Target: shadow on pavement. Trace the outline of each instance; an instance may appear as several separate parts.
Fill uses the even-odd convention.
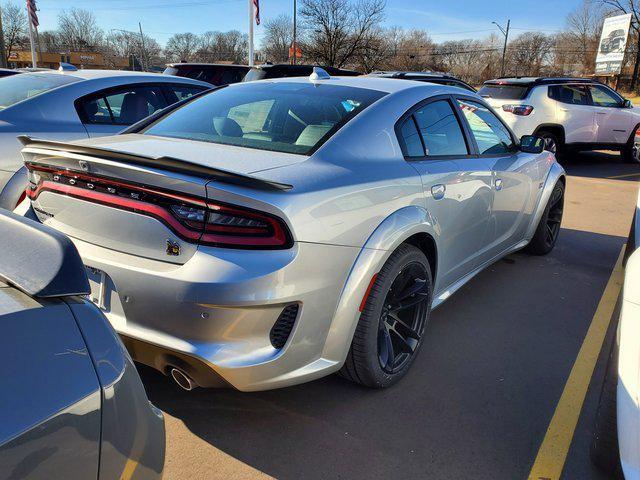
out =
[[[269,392],[243,393],[232,390],[179,390],[169,379],[144,366],[140,371],[151,401],[171,416],[179,418],[193,434],[239,460],[280,479],[349,478],[526,478],[616,258],[625,238],[563,229],[556,249],[547,257],[533,257],[519,252],[493,265],[470,282],[432,315],[423,347],[407,377],[393,388],[380,391],[363,389],[334,375],[308,384]],[[168,449],[185,447],[168,445]]]
[[[636,181],[640,180],[640,165],[625,163],[618,152],[610,151],[593,151],[591,152],[581,152],[569,153],[561,159],[561,163],[569,175],[581,177],[585,177],[631,181]]]

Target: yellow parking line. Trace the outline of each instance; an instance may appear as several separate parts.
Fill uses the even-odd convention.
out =
[[[627,174],[612,176],[606,178],[610,179],[619,179],[623,178],[636,177],[640,176],[640,172],[638,173]]]
[[[138,465],[137,461],[130,458],[129,458],[124,467],[122,474],[120,478],[122,480],[130,480],[132,477]]]
[[[529,475],[529,480],[556,480],[560,478],[562,472],[593,372],[612,317],[623,282],[623,273],[622,262],[625,246],[623,246],[615,266],[606,286],[569,376]]]

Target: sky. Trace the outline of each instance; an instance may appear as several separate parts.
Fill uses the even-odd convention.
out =
[[[469,38],[483,38],[498,30],[493,21],[504,25],[510,18],[513,36],[528,30],[554,33],[564,27],[567,13],[580,4],[582,0],[387,0],[385,25],[428,30],[434,41],[439,42]],[[96,17],[100,26],[106,31],[113,29],[138,30],[138,21],[142,24],[143,31],[164,45],[172,34],[184,32],[202,33],[209,30],[224,31],[234,29],[247,32],[248,0],[81,0],[37,0],[40,22],[40,31],[56,28],[57,17],[61,11],[75,6],[92,11]],[[293,0],[260,0],[262,23],[283,13],[292,15]],[[263,30],[261,25],[255,28],[256,43],[258,47]],[[24,0],[12,0],[22,5]]]

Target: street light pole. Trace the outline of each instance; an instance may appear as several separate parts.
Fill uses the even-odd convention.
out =
[[[293,53],[292,64],[295,65],[297,60],[296,56],[297,54],[297,0],[293,0],[293,42],[292,47]]]
[[[149,66],[148,64],[148,60],[146,52],[146,48],[145,44],[144,35],[142,29],[140,21],[139,24],[140,35],[141,43],[141,47],[142,51],[141,53],[143,65],[142,63],[142,70],[148,70]],[[145,62],[146,64],[146,69],[145,66]]]
[[[0,5],[0,68],[7,68],[7,54],[5,45],[3,29],[2,24],[2,11]]]
[[[491,22],[498,27],[504,36],[504,41],[502,57],[501,70],[501,77],[504,77],[505,73],[505,66],[506,54],[510,24],[510,19],[509,19],[506,26],[506,30],[500,25],[496,22]]]

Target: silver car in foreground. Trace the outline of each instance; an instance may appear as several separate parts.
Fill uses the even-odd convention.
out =
[[[0,321],[2,328],[0,344],[0,479],[159,479],[162,475],[165,451],[165,434],[162,413],[149,403],[135,367],[122,343],[99,309],[80,295],[89,294],[89,286],[82,261],[71,241],[61,233],[28,219],[5,211],[0,216]]]
[[[57,70],[28,72],[0,79],[0,208],[12,209],[20,199],[27,183],[26,174],[20,153],[21,145],[16,136],[26,134],[53,140],[66,141],[115,134],[162,108],[210,88],[207,83],[172,76],[148,73],[106,70]]]
[[[425,336],[430,309],[438,306],[481,270],[507,254],[526,247],[535,254],[549,253],[558,238],[563,204],[565,174],[551,153],[542,151],[542,140],[524,136],[521,144],[478,95],[453,87],[383,78],[331,77],[320,71],[309,77],[235,84],[204,95],[117,136],[65,144],[23,138],[23,153],[30,175],[26,213],[71,236],[90,272],[94,299],[123,338],[134,359],[173,376],[183,387],[227,385],[246,391],[285,387],[339,371],[349,379],[371,387],[386,387],[406,374]]]

